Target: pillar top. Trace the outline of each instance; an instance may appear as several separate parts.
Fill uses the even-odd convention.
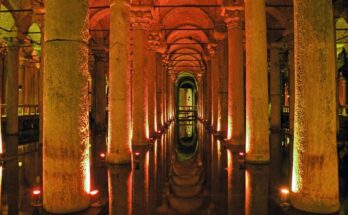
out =
[[[150,50],[159,52],[160,53],[164,53],[166,49],[166,47],[164,43],[163,38],[164,38],[162,32],[159,30],[152,30],[149,32],[148,39],[148,46]]]
[[[223,8],[222,15],[223,15],[225,19],[224,20],[227,26],[228,30],[236,29],[241,30],[243,29],[244,16],[243,15],[243,10],[239,9],[233,9]]]
[[[215,57],[217,50],[217,44],[215,43],[210,43],[206,45],[208,46],[207,47],[208,53],[209,53],[211,57]]]
[[[153,10],[148,7],[134,7],[132,6],[130,15],[130,19],[131,27],[136,30],[149,30],[153,19]]]

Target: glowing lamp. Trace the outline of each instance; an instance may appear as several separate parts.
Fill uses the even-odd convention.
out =
[[[32,191],[33,196],[39,196],[41,194],[41,190],[37,189],[35,189],[34,191],[33,189],[33,193]]]
[[[103,158],[107,157],[106,156],[105,153],[100,153],[100,157]]]
[[[22,162],[18,162],[18,167],[22,167]]]
[[[139,152],[135,152],[135,156],[138,157],[140,156],[140,153]]]
[[[239,159],[244,160],[245,156],[244,152],[239,152]]]
[[[134,161],[135,165],[135,169],[139,169],[140,167],[140,160],[139,156],[140,158],[140,153],[139,152],[135,152],[135,156]]]
[[[289,196],[290,192],[289,189],[285,188],[281,188],[283,189],[280,189],[280,196],[281,206],[289,206]]]
[[[39,188],[35,188],[32,192],[32,206],[35,207],[40,207],[41,205],[41,200],[40,202],[41,196],[41,190]]]
[[[95,196],[99,194],[99,191],[98,190],[94,190],[89,193],[91,196]]]

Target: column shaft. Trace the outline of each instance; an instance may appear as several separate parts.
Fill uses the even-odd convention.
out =
[[[46,211],[53,213],[70,213],[86,209],[89,205],[90,180],[89,145],[88,88],[88,80],[89,76],[88,65],[88,11],[89,5],[87,0],[76,1],[72,2],[68,0],[54,0],[46,2],[46,20],[47,24],[45,30],[45,68],[43,100],[44,117],[43,138],[43,205]]]
[[[97,131],[98,130],[104,130],[106,127],[106,112],[105,110],[107,105],[106,84],[106,63],[105,54],[103,53],[101,54],[97,54],[95,58],[95,69],[94,74],[95,72],[94,83],[94,97],[95,95],[94,102],[95,102],[94,106],[95,110],[94,111],[95,115],[94,118]]]
[[[260,0],[256,1],[252,0],[245,0],[245,20],[246,26],[245,31],[246,39],[246,154],[247,152],[246,159],[249,162],[259,163],[268,162],[270,158],[269,152],[268,117],[268,88],[267,61],[266,19],[265,0]]]
[[[156,116],[156,87],[156,52],[151,50],[149,50],[147,56],[148,59],[147,62],[146,70],[148,78],[147,86],[148,90],[148,98],[147,102],[148,110],[148,128],[149,136],[147,137],[151,137],[154,134],[157,129]]]
[[[160,54],[156,54],[156,93],[157,91],[156,98],[156,106],[157,116],[156,114],[157,122],[157,130],[158,130],[162,127],[164,122],[163,119],[164,115],[163,117],[163,72],[161,64],[161,56]]]
[[[130,7],[127,0],[120,1],[116,0],[112,0],[110,9],[111,13],[110,20],[110,41],[109,58],[110,60],[109,85],[108,130],[108,161],[112,163],[127,163],[131,161],[131,83],[129,59],[129,49],[130,25],[129,21]]]
[[[335,47],[333,19],[332,1],[302,0],[294,0],[294,30],[295,66],[295,106],[293,163],[291,203],[296,208],[305,211],[316,213],[331,213],[339,211],[338,175],[337,159],[336,126],[336,80],[335,73],[336,69],[335,60]]]
[[[19,96],[18,89],[18,84],[19,62],[19,53],[18,46],[17,42],[9,42],[8,46],[7,65],[7,101],[7,123],[6,130],[7,134],[11,135],[15,135],[18,134],[18,94]]]
[[[228,64],[228,52],[227,54],[228,49],[227,40],[225,39],[218,42],[218,62],[219,66],[218,77],[218,100],[219,104],[218,117],[218,130],[222,136],[222,137],[226,138],[227,134],[228,111],[228,77]]]
[[[270,70],[271,68],[270,75],[270,92],[271,108],[270,123],[271,129],[275,131],[279,131],[281,127],[281,88],[280,83],[281,81],[280,76],[279,53],[279,49],[274,47],[270,49]]]
[[[228,33],[228,127],[227,138],[231,144],[237,145],[241,145],[245,143],[245,95],[244,64],[243,31],[242,12],[238,10],[227,11],[227,17],[224,21],[227,23]]]

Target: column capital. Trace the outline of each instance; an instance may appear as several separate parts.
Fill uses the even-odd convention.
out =
[[[0,41],[0,56],[6,56],[8,51],[7,43],[5,41],[1,40]]]
[[[212,58],[215,57],[215,56],[217,52],[217,43],[209,43],[208,42],[207,47],[208,52]]]
[[[243,14],[244,8],[240,7],[224,7],[222,11],[222,15],[223,15],[225,19],[224,20],[227,26],[228,30],[242,30],[243,28],[244,18]]]
[[[136,30],[149,30],[153,19],[153,12],[152,8],[146,7],[136,7],[132,6],[130,15],[130,19],[131,27]]]
[[[166,47],[163,40],[163,35],[161,31],[157,30],[152,30],[149,32],[148,39],[148,46],[150,50],[159,52],[160,53],[164,53]]]

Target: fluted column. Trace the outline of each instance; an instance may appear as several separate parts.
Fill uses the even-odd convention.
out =
[[[98,130],[104,130],[106,127],[106,112],[105,110],[107,105],[106,84],[106,64],[107,62],[106,55],[107,54],[102,51],[95,54],[95,61],[94,82],[94,108],[95,108],[94,112],[95,116],[94,117],[96,128]]]
[[[149,136],[149,111],[148,106],[149,90],[149,78],[148,69],[146,68],[149,58],[149,53],[146,45],[148,37],[148,31],[150,27],[150,23],[152,18],[151,11],[145,9],[137,8],[132,8],[131,18],[132,34],[134,41],[132,52],[133,52],[133,56],[132,85],[132,136],[132,143],[135,145],[145,145]]]
[[[245,16],[246,54],[246,161],[254,163],[261,163],[268,162],[270,158],[268,127],[268,88],[267,59],[266,19],[265,4],[265,0],[245,0]]]
[[[44,80],[45,86],[43,94],[43,107],[45,115],[44,119],[43,146],[43,206],[45,210],[51,213],[69,213],[79,211],[89,207],[90,178],[89,147],[88,88],[88,80],[89,76],[88,65],[88,41],[89,37],[88,26],[88,11],[89,5],[88,0],[75,1],[65,0],[52,0],[46,2],[46,13],[45,44],[46,48],[45,53],[45,73]]]
[[[110,67],[109,78],[108,123],[108,161],[112,163],[127,163],[131,161],[131,89],[129,57],[130,53],[129,48],[130,26],[129,20],[130,6],[128,0],[112,0],[110,10],[110,37],[109,60],[109,69]]]
[[[244,64],[243,31],[243,19],[244,15],[242,11],[238,9],[225,9],[225,21],[227,25],[228,31],[228,125],[227,138],[229,143],[236,145],[240,145],[245,144],[245,95]]]
[[[295,208],[305,211],[317,213],[333,213],[339,210],[338,174],[337,159],[336,126],[336,81],[335,73],[336,69],[335,60],[335,48],[332,1],[300,0],[294,0],[294,24],[295,72],[295,102],[294,143],[291,202]],[[320,13],[320,19],[317,18]]]
[[[270,126],[273,131],[279,131],[281,128],[281,86],[280,67],[279,56],[281,45],[282,44],[271,44],[270,51],[270,99],[271,105],[270,122]]]
[[[7,66],[7,109],[7,116],[6,133],[9,135],[18,135],[18,94],[19,96],[18,89],[18,84],[19,62],[19,46],[18,42],[16,38],[10,38],[8,42]]]

